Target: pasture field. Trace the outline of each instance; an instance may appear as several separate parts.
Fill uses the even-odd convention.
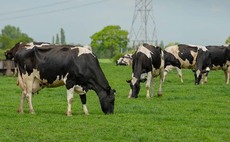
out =
[[[128,99],[129,85],[125,81],[131,78],[131,66],[116,66],[108,60],[100,60],[102,69],[110,83],[111,87],[116,89],[115,113],[111,115],[104,115],[100,108],[98,98],[93,91],[89,91],[87,95],[87,104],[90,115],[86,116],[83,113],[79,96],[75,94],[72,108],[73,116],[68,118],[65,114],[67,106],[66,97],[66,92],[65,87],[53,88],[46,88],[33,96],[33,104],[36,114],[33,115],[28,113],[28,106],[25,102],[25,114],[18,114],[17,111],[19,104],[20,90],[16,83],[16,77],[12,77],[0,76],[0,141],[5,142],[24,141],[28,142],[33,141],[46,141],[50,142],[55,141],[91,141],[95,142],[112,141],[124,142],[171,141],[179,142],[190,141],[225,142],[230,141],[230,85],[225,85],[223,71],[210,71],[208,83],[203,85],[197,86],[194,85],[194,77],[191,70],[183,70],[184,79],[184,83],[182,84],[175,71],[169,73],[163,86],[163,96],[147,99],[145,95],[145,88],[143,83],[138,99]],[[157,78],[155,89],[155,94],[157,94],[157,87],[159,83]]]

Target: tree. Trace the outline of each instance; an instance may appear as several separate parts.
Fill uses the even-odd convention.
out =
[[[20,27],[15,27],[10,25],[6,25],[1,31],[0,38],[0,43],[2,44],[0,44],[3,49],[8,49],[14,46],[16,43],[21,42],[30,42],[34,40],[26,34],[21,32],[22,31],[18,28]]]
[[[225,43],[230,45],[230,36],[226,39]]]
[[[60,32],[61,38],[60,36],[61,44],[61,45],[65,45],[66,44],[65,37],[65,33],[63,28],[61,28]]]
[[[128,32],[124,30],[121,29],[120,26],[115,26],[111,25],[103,28],[101,31],[97,32],[90,37],[91,39],[91,45],[95,53],[100,58],[110,58],[116,55],[122,49],[120,48],[126,49],[129,41],[128,38]]]
[[[59,44],[60,43],[59,40],[59,36],[60,35],[56,34],[56,42],[54,43]]]

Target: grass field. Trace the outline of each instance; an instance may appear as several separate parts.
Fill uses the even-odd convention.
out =
[[[72,118],[65,115],[67,106],[66,97],[66,91],[64,87],[44,89],[33,97],[33,104],[36,114],[32,115],[28,113],[27,102],[25,107],[25,114],[18,114],[17,111],[19,104],[20,90],[16,83],[16,78],[12,77],[0,76],[0,141],[6,142],[23,141],[46,141],[50,142],[55,141],[94,141],[92,142],[112,141],[123,142],[172,141],[179,142],[190,141],[225,142],[230,141],[230,85],[224,85],[224,76],[222,71],[214,71],[210,73],[208,84],[197,86],[194,85],[194,77],[192,71],[188,70],[183,70],[184,76],[184,82],[182,85],[175,71],[169,73],[163,86],[163,96],[146,99],[144,85],[143,83],[138,99],[128,99],[129,86],[125,81],[131,77],[131,67],[117,66],[108,60],[100,60],[102,68],[106,76],[110,83],[111,87],[116,89],[115,113],[111,115],[104,115],[100,108],[99,102],[95,93],[91,90],[87,95],[87,104],[90,115],[88,116],[83,115],[80,99],[78,95],[75,96],[72,108],[73,114]],[[159,84],[157,78],[156,88]],[[156,89],[154,94],[158,93]]]

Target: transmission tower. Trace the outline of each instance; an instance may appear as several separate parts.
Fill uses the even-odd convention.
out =
[[[130,45],[131,43],[133,47],[142,43],[148,43],[153,44],[155,40],[155,43],[157,39],[156,32],[156,25],[153,16],[153,0],[136,0],[135,3],[135,7],[133,19],[129,36],[130,41]]]

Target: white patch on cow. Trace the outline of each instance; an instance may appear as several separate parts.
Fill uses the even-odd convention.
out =
[[[75,48],[79,49],[78,57],[79,56],[81,56],[83,54],[92,54],[94,56],[92,53],[92,51],[87,48],[81,47],[73,47],[70,49],[77,49]]]
[[[132,77],[131,83],[132,83],[133,86],[137,81],[137,78],[136,77]]]
[[[137,53],[140,52],[144,54],[149,58],[151,58],[151,52],[146,48],[142,45],[138,48]]]
[[[86,94],[86,91],[84,90],[83,89],[81,86],[77,85],[74,86],[74,91],[80,95]]]
[[[210,72],[208,71],[210,71],[210,68],[208,67],[206,67],[206,71]]]
[[[51,45],[47,43],[44,43],[37,45],[32,42],[28,43],[24,46],[26,49],[31,49],[35,47],[36,46],[37,47],[41,47],[47,45]]]
[[[207,51],[207,48],[205,46],[199,45],[197,45],[187,44],[192,47],[197,47],[198,49],[202,49],[203,51]]]
[[[30,44],[26,45],[25,46],[26,49],[30,49],[34,48],[34,45],[28,45]]]
[[[142,73],[140,77],[141,81],[142,80],[146,79],[148,74],[146,73]]]
[[[92,50],[91,46],[87,45],[86,45],[82,48],[86,48],[92,51]]]
[[[202,71],[198,70],[196,72],[197,79],[198,78],[201,72]]]

